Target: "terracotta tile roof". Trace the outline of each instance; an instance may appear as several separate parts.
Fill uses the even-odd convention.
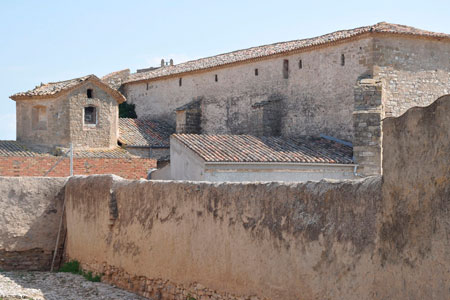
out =
[[[324,138],[307,136],[295,138],[267,137],[258,137],[247,135],[208,135],[186,134],[176,134],[172,136],[197,154],[207,162],[274,162],[297,163],[318,163],[341,164],[353,164],[352,157],[352,147],[341,144]]]
[[[327,44],[361,35],[367,33],[382,33],[417,36],[440,38],[450,39],[450,34],[438,33],[423,30],[407,26],[382,22],[374,25],[339,31],[312,38],[277,43],[255,47],[191,61],[172,66],[165,66],[152,71],[135,73],[130,75],[128,79],[124,83],[129,83],[142,81],[189,72],[206,69],[253,59],[275,55],[315,46]]]
[[[70,150],[67,148],[58,148],[59,155],[53,155],[47,152],[29,147],[26,146],[16,141],[10,141],[0,140],[0,157],[31,157],[54,156],[62,156],[66,154]],[[132,158],[136,157],[124,149],[120,147],[116,147],[111,149],[86,149],[74,150],[74,157],[77,158]]]
[[[137,157],[133,155],[124,149],[120,147],[114,147],[116,148],[108,149],[92,149],[74,150],[74,157],[77,158],[133,158]],[[63,150],[67,150],[69,149],[65,149]]]
[[[124,69],[126,70],[117,71],[106,75],[101,78],[102,81],[107,84],[112,88],[118,90],[124,81],[128,78],[130,74],[130,70],[128,69]]]
[[[45,154],[35,151],[31,150],[17,142],[18,141],[14,141],[0,140],[0,157],[6,157],[4,156],[13,157],[28,157],[41,156],[45,156]]]
[[[159,147],[168,148],[170,145],[170,135],[175,132],[174,128],[165,122],[158,120],[141,119],[119,118],[119,142],[130,147]]]
[[[119,103],[126,101],[125,97],[121,93],[116,90],[112,88],[106,83],[102,82],[97,76],[93,75],[89,75],[81,77],[72,79],[64,81],[45,83],[35,87],[34,89],[24,92],[19,92],[9,97],[14,100],[18,100],[34,98],[49,98],[58,96],[58,94],[62,92],[71,90],[77,87],[87,81],[90,81],[96,84],[105,89],[105,91],[110,93]]]

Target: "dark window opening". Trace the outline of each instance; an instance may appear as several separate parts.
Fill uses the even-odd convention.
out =
[[[182,78],[179,78],[179,85],[181,88],[182,84]]]
[[[344,66],[345,64],[345,58],[344,54],[341,54],[341,66]]]
[[[150,89],[149,88],[149,83],[147,83],[146,86],[146,90]]]
[[[256,67],[255,72],[255,76],[258,76],[259,75],[258,70]]]
[[[87,89],[87,98],[92,98],[93,96],[93,90],[91,89]]]
[[[84,108],[84,124],[93,125],[95,125],[97,122],[97,118],[96,107],[90,106]]]
[[[216,73],[215,78],[215,82],[218,82],[218,75]]]
[[[302,60],[299,60],[299,69],[302,69]]]
[[[286,79],[288,78],[289,74],[289,60],[285,59],[284,61],[283,59],[283,78]]]

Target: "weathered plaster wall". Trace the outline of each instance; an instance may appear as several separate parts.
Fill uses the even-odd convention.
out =
[[[375,283],[385,288],[378,290],[377,299],[448,299],[450,288],[450,144],[450,95],[439,99],[428,107],[422,108],[412,108],[399,118],[389,118],[384,121],[383,128],[384,133],[383,142],[383,196],[382,209],[378,226],[379,236],[379,264],[381,272],[377,274]]]
[[[20,178],[0,177],[0,269],[7,270],[12,269],[49,270],[53,252],[55,247],[58,228],[61,216],[64,193],[65,178]]]
[[[172,137],[170,139],[170,179],[177,180],[205,181],[205,164],[204,160],[200,158],[197,154],[176,139]]]
[[[396,37],[396,38],[385,36],[384,38],[374,38],[374,77],[383,81],[383,100],[385,116],[400,116],[408,109],[415,106],[425,106],[430,104],[439,97],[444,95],[450,93],[450,43],[447,41],[440,41],[427,39]]]
[[[204,288],[188,290],[195,281],[227,299],[236,299],[226,293],[237,295],[257,295],[259,299],[366,299],[372,288],[372,267],[370,260],[375,248],[376,236],[376,218],[381,199],[381,181],[379,177],[356,181],[307,183],[290,185],[277,183],[257,184],[218,184],[153,181],[128,181],[114,176],[72,177],[66,187],[68,235],[66,253],[68,258],[80,260],[85,268],[105,273],[104,280],[149,296],[163,295],[162,299],[174,299],[178,289],[200,299]],[[158,286],[158,278],[165,282]]]
[[[182,77],[182,86],[179,86],[179,78],[152,81],[147,83],[126,84],[123,90],[129,102],[136,105],[136,111],[139,118],[146,116],[168,119],[175,123],[175,109],[195,99],[202,98],[202,122],[201,127],[203,133],[258,133],[258,109],[251,108],[253,104],[269,100],[280,100],[281,134],[287,136],[303,134],[325,134],[351,140],[353,129],[352,121],[353,103],[353,88],[358,77],[364,74],[371,74],[371,52],[373,47],[371,39],[362,39],[346,43],[287,56],[258,61]],[[283,79],[283,59],[289,59],[289,79]],[[341,54],[345,54],[345,65],[341,66]],[[302,60],[302,69],[299,68],[299,60]],[[258,76],[255,76],[255,69],[258,69]],[[219,79],[215,83],[216,73]]]
[[[240,163],[220,164],[209,163],[205,165],[204,176],[204,180],[214,182],[244,182],[267,181],[298,182],[315,181],[319,181],[323,179],[333,179],[340,180],[356,178],[353,165],[334,165],[322,164],[285,164],[281,163],[253,164]],[[191,180],[186,178],[183,180]]]

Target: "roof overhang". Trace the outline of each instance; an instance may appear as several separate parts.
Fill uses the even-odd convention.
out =
[[[9,98],[15,101],[22,100],[48,99],[57,98],[70,92],[88,83],[91,83],[103,90],[117,101],[118,105],[126,101],[126,98],[118,91],[112,88],[108,85],[100,80],[96,75],[90,75],[90,77],[76,85],[62,90],[52,94],[34,95],[13,95],[9,97]]]

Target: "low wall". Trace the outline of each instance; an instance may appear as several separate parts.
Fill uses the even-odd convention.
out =
[[[379,237],[379,266],[383,272],[376,279],[377,284],[385,288],[378,291],[378,299],[449,299],[450,291],[450,95],[440,98],[428,107],[409,109],[402,117],[385,119],[383,127],[383,199],[380,220],[378,225]]]
[[[49,270],[55,245],[62,209],[65,179],[61,178],[16,178],[0,177],[0,269],[5,270]]]
[[[372,286],[370,259],[374,252],[377,235],[376,220],[381,201],[381,181],[379,177],[356,181],[285,184],[274,183],[220,184],[153,181],[130,181],[111,176],[71,177],[66,185],[68,238],[66,246],[66,257],[82,262],[84,268],[107,274],[102,279],[144,295],[168,299],[189,294],[196,298],[215,291],[226,299],[235,299],[232,295],[257,295],[259,299],[267,298],[276,299],[363,299]]]
[[[106,174],[114,174],[129,179],[135,179],[146,178],[148,170],[156,167],[156,160],[152,159],[138,158],[74,158],[74,175],[81,175]],[[43,176],[53,167],[60,157],[52,156],[44,157],[0,157],[0,176]],[[66,177],[70,175],[70,163],[69,158],[65,158],[46,176],[53,177]]]

